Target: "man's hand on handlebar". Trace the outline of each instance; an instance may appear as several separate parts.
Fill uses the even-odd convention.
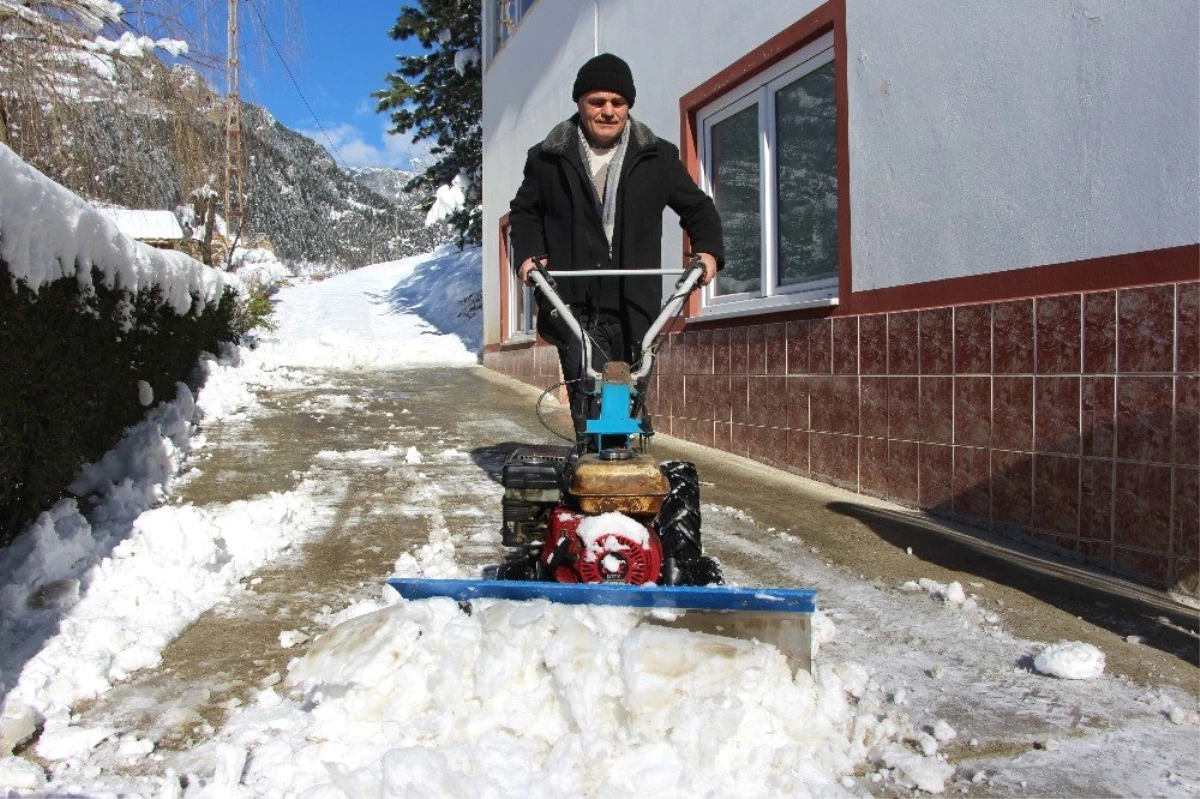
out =
[[[696,256],[699,261],[699,265],[703,266],[703,274],[698,282],[701,286],[709,284],[716,276],[718,269],[715,257],[707,253],[697,253]]]
[[[529,274],[537,268],[537,264],[534,258],[527,258],[521,265],[518,271],[518,277],[525,285],[534,285]]]

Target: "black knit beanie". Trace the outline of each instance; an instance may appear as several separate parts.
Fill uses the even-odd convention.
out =
[[[609,53],[603,53],[589,60],[579,70],[573,88],[572,99],[576,101],[589,92],[596,91],[610,91],[620,94],[627,100],[630,107],[634,104],[636,92],[631,71],[627,63],[620,58]]]

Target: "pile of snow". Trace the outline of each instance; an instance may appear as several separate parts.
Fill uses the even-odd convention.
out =
[[[864,668],[850,664],[828,664],[794,674],[779,651],[769,645],[645,624],[638,610],[483,600],[466,613],[452,600],[406,602],[393,599],[394,605],[353,607],[291,667],[282,693],[269,687],[231,719],[194,778],[208,791],[250,790],[254,795],[319,795],[340,790],[347,795],[486,795],[554,796],[666,791],[682,794],[851,796],[841,781],[866,762],[879,762],[902,784],[938,792],[954,771],[940,756],[927,756],[901,744],[920,735],[886,699]],[[246,768],[230,779],[219,765],[232,751]]]
[[[916,581],[908,581],[901,586],[901,590],[908,591],[925,591],[930,597],[952,605],[962,605],[969,601],[961,584],[955,581],[947,584],[943,584],[929,578],[921,578]]]
[[[1103,673],[1105,666],[1105,654],[1093,645],[1080,642],[1060,642],[1048,646],[1034,658],[1034,667],[1041,673],[1065,679],[1088,680],[1098,678]]]
[[[793,670],[779,650],[768,644],[655,625],[638,609],[484,600],[474,601],[469,612],[450,599],[405,602],[387,588],[382,600],[357,603],[328,620],[332,627],[291,664],[285,681],[264,685],[251,705],[235,710],[214,740],[186,756],[188,784],[205,795],[491,795],[543,796],[654,793],[718,795],[853,796],[854,776],[869,763],[872,779],[940,793],[955,771],[937,747],[956,733],[942,721],[929,732],[917,727],[864,667],[852,662],[822,662],[811,672]],[[399,557],[394,571],[401,576],[464,577],[451,533],[438,527],[427,543]],[[832,638],[832,623],[825,623],[822,635]]]
[[[41,174],[4,145],[0,147],[0,245],[0,259],[6,262],[13,281],[22,280],[34,293],[49,282],[72,277],[85,287],[93,285],[92,269],[98,270],[105,285],[135,292],[147,287],[158,286],[167,305],[179,314],[187,313],[192,307],[195,294],[200,309],[219,300],[226,287],[241,285],[236,277],[205,266],[182,253],[152,249],[122,234],[115,222],[89,203]]]
[[[239,248],[235,249],[231,259],[231,269],[246,283],[265,287],[280,283],[291,275],[290,269],[271,250],[264,248]]]
[[[420,256],[411,273],[399,281],[387,294],[386,298],[393,312],[416,314],[441,334],[457,336],[470,351],[477,352],[482,348],[482,253],[479,247],[458,250],[452,245],[447,245],[426,256]]]

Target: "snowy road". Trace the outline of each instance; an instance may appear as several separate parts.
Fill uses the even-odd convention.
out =
[[[663,442],[659,454],[696,460],[702,475],[706,544],[737,583],[817,588],[822,612],[815,674],[792,674],[773,648],[642,625],[632,612],[481,603],[469,616],[451,602],[402,603],[382,587],[388,575],[469,576],[499,555],[497,468],[514,445],[550,441],[531,411],[536,392],[476,368],[420,365],[470,361],[459,343],[378,299],[409,276],[414,265],[401,263],[283,292],[280,336],[211,380],[204,444],[163,504],[124,528],[132,537],[51,607],[63,620],[11,689],[45,717],[37,738],[0,765],[0,787],[55,792],[206,796],[592,796],[648,790],[662,795],[761,796],[911,795],[922,791],[977,796],[1200,796],[1195,615],[1063,580],[961,543],[902,510],[679,442]],[[1061,680],[1033,669],[1033,658],[1057,640],[1088,642],[1108,657],[1103,675]],[[137,615],[121,615],[101,589],[127,570],[149,583]],[[167,579],[172,561],[213,575],[190,592],[210,599],[189,604]],[[173,609],[157,650],[138,626],[156,602]]]

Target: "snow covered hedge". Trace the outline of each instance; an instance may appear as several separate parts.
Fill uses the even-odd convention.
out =
[[[234,339],[238,281],[179,253],[157,251],[126,238],[90,204],[46,178],[0,144],[0,336],[0,546],[8,543],[24,524],[59,497],[82,464],[97,459],[113,445],[126,427],[138,421],[156,397],[173,398],[175,383],[190,377],[202,351],[216,352],[222,342]]]

